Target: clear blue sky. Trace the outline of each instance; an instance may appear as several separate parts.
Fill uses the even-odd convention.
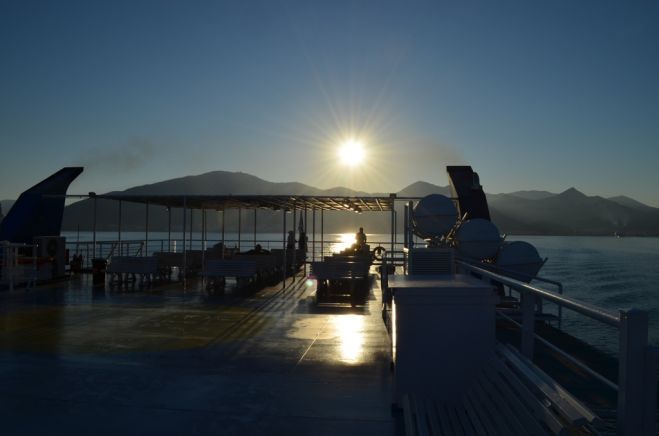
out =
[[[1,0],[0,9],[0,198],[15,198],[23,189],[63,166],[81,164],[87,169],[69,192],[107,191],[212,170],[244,171],[272,181],[299,181],[324,188],[339,185],[370,191],[395,191],[417,180],[446,185],[445,164],[470,164],[478,171],[488,192],[541,189],[559,192],[573,186],[587,193],[607,196],[625,194],[659,207],[659,1],[428,1],[232,1],[59,1]],[[358,171],[339,166],[335,151],[342,139],[352,135],[364,142],[370,162]]]

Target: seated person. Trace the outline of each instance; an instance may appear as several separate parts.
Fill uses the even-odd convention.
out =
[[[260,244],[256,244],[255,248],[248,251],[244,254],[251,254],[260,255],[269,254],[271,253],[267,250],[262,249],[262,247]]]
[[[355,249],[356,251],[360,251],[363,250],[366,245],[367,238],[363,230],[363,227],[360,227],[359,231],[356,233],[355,240],[356,240]]]

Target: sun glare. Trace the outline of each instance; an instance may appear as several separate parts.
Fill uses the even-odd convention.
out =
[[[364,155],[365,155],[363,146],[360,142],[353,139],[351,139],[344,142],[341,146],[339,150],[339,156],[343,164],[350,166],[355,166],[360,164],[364,159]]]
[[[339,253],[353,245],[356,242],[354,233],[343,233],[338,235],[338,240],[332,243],[331,248],[333,253]]]

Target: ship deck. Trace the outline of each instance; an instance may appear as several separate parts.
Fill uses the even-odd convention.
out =
[[[389,357],[389,340],[381,315],[381,298],[377,282],[366,308],[344,306],[316,307],[314,300],[315,287],[299,279],[282,290],[281,284],[247,295],[208,296],[199,281],[190,281],[185,292],[179,282],[140,291],[92,287],[90,276],[85,275],[34,289],[0,293],[0,418],[2,434],[316,434],[390,435],[400,433],[400,425],[391,412],[392,375]]]

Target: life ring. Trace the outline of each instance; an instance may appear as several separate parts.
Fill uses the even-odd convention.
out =
[[[381,246],[376,246],[372,251],[372,253],[373,257],[377,260],[382,260],[385,252],[386,250],[385,248]]]

